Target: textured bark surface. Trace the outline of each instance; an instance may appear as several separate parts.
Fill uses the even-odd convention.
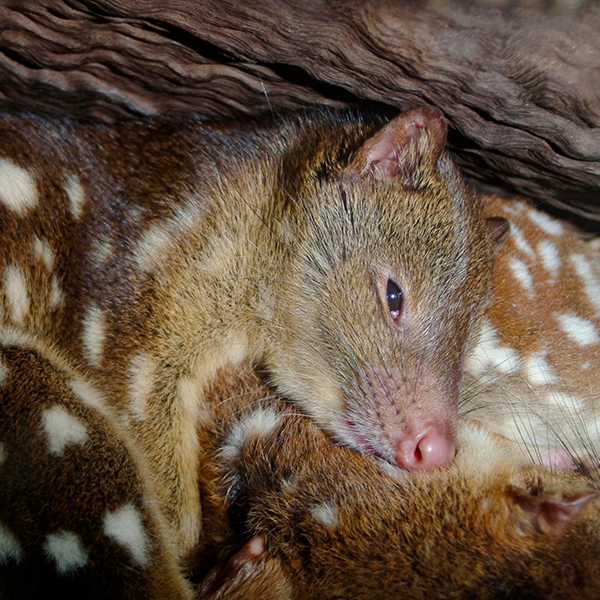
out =
[[[600,7],[593,1],[571,10],[500,9],[484,5],[363,0],[32,0],[26,4],[0,7],[0,106],[108,120],[130,116],[192,111],[210,116],[233,115],[309,105],[361,103],[379,108],[403,109],[427,102],[442,109],[451,126],[451,145],[468,176],[567,210],[600,226]]]

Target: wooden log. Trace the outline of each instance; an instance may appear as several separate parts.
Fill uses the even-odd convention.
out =
[[[401,110],[424,102],[440,107],[451,125],[450,143],[460,163],[470,178],[563,210],[600,229],[600,10],[596,0],[571,10],[505,9],[476,3],[394,2],[387,0],[160,0],[34,0],[0,8],[0,103],[3,107],[105,120],[143,115],[195,112],[211,117],[326,104],[334,107],[357,103],[378,108]]]

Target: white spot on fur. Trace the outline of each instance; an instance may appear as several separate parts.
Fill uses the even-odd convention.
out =
[[[596,237],[592,239],[590,239],[587,243],[588,247],[596,251],[600,250],[600,237]]]
[[[2,202],[11,210],[20,216],[24,216],[28,210],[36,206],[39,199],[36,185],[32,176],[26,169],[19,167],[9,159],[0,158],[0,202]]]
[[[104,517],[103,528],[104,534],[123,547],[129,552],[134,562],[143,567],[149,566],[149,541],[145,531],[141,517],[135,507],[131,504],[127,504],[114,512],[107,512]]]
[[[70,382],[70,387],[75,396],[84,404],[97,410],[103,414],[107,414],[107,411],[102,393],[87,381],[77,378],[73,378]]]
[[[563,225],[557,220],[552,218],[544,213],[531,209],[527,213],[531,221],[532,221],[548,234],[553,235],[559,235],[563,233],[564,229]]]
[[[61,289],[56,275],[53,275],[52,280],[49,298],[50,308],[55,309],[63,305],[64,303],[64,295]]]
[[[510,236],[514,243],[517,249],[528,255],[529,257],[534,258],[534,252],[527,241],[521,230],[513,223],[511,223],[510,230]]]
[[[264,537],[259,535],[251,539],[246,546],[246,549],[249,554],[255,557],[261,556],[265,551],[265,542]]]
[[[214,413],[204,401],[203,389],[198,378],[190,377],[181,377],[178,382],[178,388],[177,392],[186,413],[196,415],[199,422],[207,424],[213,422]]]
[[[323,504],[312,505],[309,509],[310,512],[315,519],[324,525],[331,528],[336,527],[339,523],[338,511],[336,507],[329,503],[321,503]]]
[[[6,269],[4,275],[4,283],[7,302],[10,308],[12,320],[19,325],[23,324],[25,318],[29,312],[30,308],[30,300],[27,288],[27,283],[25,275],[19,267],[11,264]]]
[[[541,259],[543,267],[552,274],[556,275],[561,265],[561,259],[557,247],[551,242],[547,240],[542,240],[538,245],[538,252]]]
[[[262,407],[249,414],[244,416],[234,423],[220,452],[223,457],[228,460],[237,460],[240,456],[244,447],[252,438],[267,437],[277,426],[281,419],[281,414],[272,409]]]
[[[192,202],[180,210],[175,217],[167,221],[157,224],[151,226],[142,237],[135,251],[135,259],[138,265],[142,270],[147,271],[151,270],[169,248],[173,241],[176,235],[190,229],[193,225],[200,213],[200,208],[196,203]]]
[[[164,250],[170,243],[172,239],[170,228],[163,224],[155,224],[143,235],[135,251],[136,261],[139,267],[145,271],[149,271],[155,263],[156,257],[162,254]]]
[[[507,374],[516,373],[521,367],[518,353],[513,348],[501,346],[496,330],[487,319],[482,325],[476,346],[467,358],[465,365],[466,370],[477,377],[489,374],[489,369],[492,368],[503,374]]]
[[[164,250],[168,247],[172,240],[172,232],[168,224],[159,223],[151,226],[142,237],[135,251],[135,258],[138,265],[143,271],[150,271],[154,265],[158,257],[163,255]]]
[[[571,394],[553,391],[546,396],[546,402],[561,408],[565,415],[583,415],[585,404],[581,399]],[[543,424],[547,429],[547,422]]]
[[[130,409],[133,418],[139,422],[147,418],[146,405],[147,401],[151,394],[153,389],[156,366],[156,363],[145,353],[139,353],[131,362],[128,369]]]
[[[562,330],[566,332],[571,339],[581,346],[599,343],[600,339],[596,329],[591,322],[576,315],[568,314],[558,315],[557,319]]]
[[[524,208],[524,202],[516,202],[512,204],[504,203],[503,210],[507,213],[514,215],[518,215],[522,213]],[[511,225],[512,228],[512,222]]]
[[[22,559],[23,552],[21,545],[15,536],[4,524],[0,522],[0,565],[4,564],[10,560],[18,562]]]
[[[588,298],[588,299],[599,311],[600,307],[600,285],[590,263],[584,255],[578,254],[574,254],[569,258],[575,269],[575,270],[583,285],[584,292]]]
[[[106,334],[106,323],[104,313],[93,303],[89,308],[83,323],[83,343],[88,362],[94,366],[100,366]]]
[[[8,374],[8,368],[4,363],[0,362],[0,388],[1,388],[5,385]]]
[[[88,555],[79,537],[75,533],[63,530],[57,533],[47,534],[44,546],[44,550],[48,556],[52,558],[56,563],[57,571],[62,574],[71,572],[86,565],[88,561]]]
[[[57,405],[42,412],[42,423],[49,442],[49,450],[51,454],[59,455],[63,453],[67,445],[72,443],[81,445],[85,443],[88,438],[86,426],[60,406]]]
[[[55,258],[52,250],[48,241],[44,239],[41,239],[36,236],[34,240],[34,245],[33,250],[35,257],[39,260],[43,261],[46,268],[50,271],[53,267]]]
[[[530,384],[534,386],[539,385],[550,385],[558,382],[558,378],[554,373],[541,354],[534,354],[526,359],[525,368],[526,377]]]
[[[68,174],[65,190],[69,198],[71,211],[75,219],[79,219],[81,217],[83,210],[83,206],[85,202],[85,194],[78,177],[74,174]]]
[[[96,266],[99,266],[105,263],[109,257],[110,257],[114,250],[112,243],[109,241],[99,241],[96,246],[96,250],[93,256],[93,259]]]
[[[515,277],[521,284],[526,290],[531,291],[533,288],[533,280],[531,274],[527,265],[522,261],[516,258],[512,258],[509,265]]]

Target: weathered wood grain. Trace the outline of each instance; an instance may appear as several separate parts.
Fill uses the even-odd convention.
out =
[[[212,117],[319,104],[339,106],[357,102],[400,109],[424,102],[441,107],[451,126],[451,144],[468,176],[564,209],[600,223],[600,7],[595,0],[572,10],[505,9],[471,3],[320,0],[33,0],[0,8],[0,103],[6,107],[105,119],[191,111]]]

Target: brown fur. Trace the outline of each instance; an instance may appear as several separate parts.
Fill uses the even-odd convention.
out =
[[[296,401],[330,433],[362,450],[372,449],[394,462],[398,440],[414,429],[434,421],[442,437],[451,440],[457,412],[458,387],[464,350],[489,298],[492,249],[478,202],[464,185],[442,148],[446,130],[440,115],[432,109],[420,109],[387,124],[355,114],[310,113],[239,125],[161,120],[113,126],[81,126],[68,122],[7,117],[0,120],[1,168],[0,302],[3,323],[49,340],[92,378],[144,453],[162,512],[177,532],[181,554],[192,546],[200,533],[196,426],[208,416],[202,396],[218,367],[248,359],[263,362],[280,392]],[[389,276],[398,280],[406,297],[402,325],[393,323],[386,305],[385,288]],[[359,151],[375,132],[389,154],[379,167],[373,157],[380,149]]]
[[[201,432],[209,470],[220,464],[223,479],[210,477],[205,483],[203,513],[206,521],[207,543],[196,558],[203,574],[209,564],[239,549],[239,540],[265,536],[265,553],[249,558],[247,547],[241,549],[226,570],[216,569],[200,589],[207,598],[262,598],[264,582],[272,581],[284,590],[282,598],[431,599],[538,599],[597,598],[600,593],[600,511],[592,501],[598,496],[584,479],[567,471],[554,474],[528,463],[514,444],[465,421],[460,427],[457,457],[452,467],[434,472],[406,474],[372,457],[363,457],[346,448],[336,447],[307,419],[289,405],[263,400],[270,393],[251,371],[231,371],[223,374],[213,393],[217,432]]]
[[[597,597],[597,513],[585,481],[570,472],[553,475],[533,465],[509,443],[468,425],[460,428],[458,461],[448,469],[428,474],[390,474],[390,440],[422,414],[453,422],[463,357],[489,296],[492,248],[480,207],[442,152],[443,124],[438,116],[418,111],[386,127],[346,115],[311,114],[237,126],[161,121],[110,127],[78,127],[70,123],[5,118],[0,124],[5,162],[0,163],[0,244],[1,314],[7,387],[3,389],[2,487],[0,520],[23,550],[20,556],[4,530],[0,591],[11,597],[37,596],[46,584],[76,596],[86,589],[129,597],[190,597],[177,562],[195,548],[198,580],[217,562],[233,560],[204,591],[233,597],[337,597],[459,597],[466,590],[474,597],[564,597],[573,585],[584,599]],[[242,384],[222,373],[222,387],[203,398],[220,366],[260,359],[278,387],[339,440],[387,459],[388,463],[335,446],[305,417],[278,400],[270,410],[290,413],[265,433],[263,424],[228,454],[216,455],[252,403],[270,393],[251,377]],[[501,260],[496,273],[497,299],[489,314],[505,347],[523,353],[532,325],[522,326],[501,311],[511,307],[510,267]],[[101,529],[107,513],[130,504],[138,515],[146,560],[141,564]],[[469,414],[496,431],[514,422],[515,411],[494,411],[499,385],[484,386],[469,361],[467,394],[482,385]],[[91,560],[86,563],[72,547],[70,578],[60,578],[45,547],[47,536],[62,528],[77,535]],[[391,322],[382,291],[391,276],[399,279],[406,302],[401,324]],[[40,431],[41,411],[60,406],[79,422],[71,432],[59,410],[59,432]],[[523,372],[514,374],[510,389],[528,415],[536,413]],[[254,535],[265,535],[266,551],[256,557],[243,544]],[[335,503],[340,527],[327,525],[331,513],[310,510],[326,501]],[[73,378],[93,383],[84,400],[71,392]],[[352,420],[365,445],[344,437],[343,419]],[[549,357],[566,339],[549,334]],[[65,436],[68,442],[57,459],[51,447]],[[520,251],[508,241],[502,247],[507,260]],[[576,388],[593,408],[595,394]],[[412,131],[423,118],[426,124],[422,136]],[[491,217],[511,204],[491,205]],[[34,581],[28,575],[38,568],[46,575]],[[244,395],[230,400],[240,384]],[[31,504],[14,501],[25,494]]]

